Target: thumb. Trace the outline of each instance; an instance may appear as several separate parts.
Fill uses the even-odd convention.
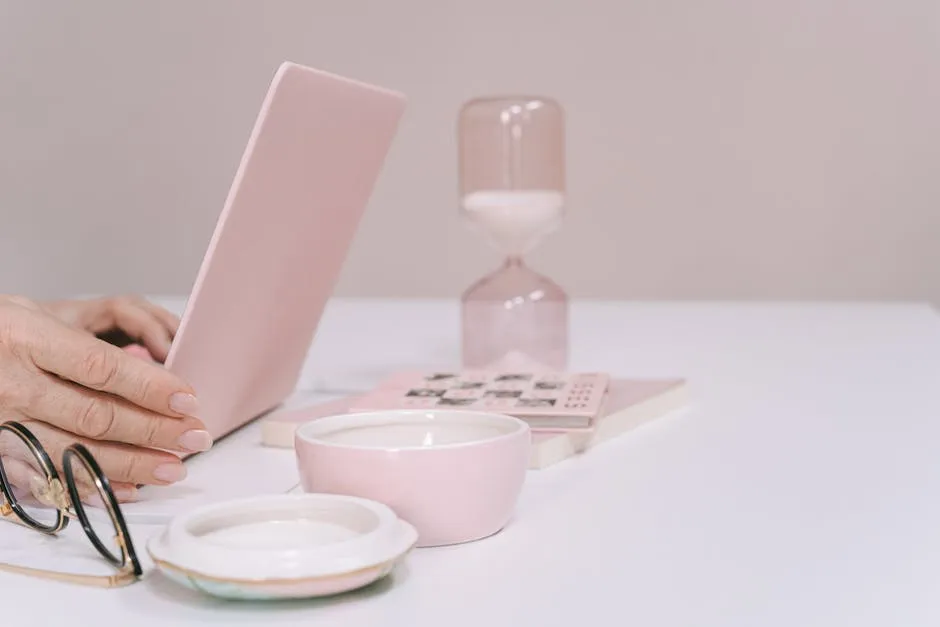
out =
[[[46,483],[45,475],[36,470],[31,464],[5,454],[0,461],[7,482],[17,500],[26,502],[37,501],[35,492],[38,488]]]

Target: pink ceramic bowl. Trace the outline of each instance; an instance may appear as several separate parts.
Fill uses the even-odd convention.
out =
[[[306,492],[350,495],[377,501],[391,507],[399,517],[417,528],[419,547],[454,544],[484,538],[501,530],[511,517],[525,478],[529,458],[530,432],[527,423],[509,416],[471,411],[404,410],[347,414],[316,419],[297,428],[295,446],[302,486]]]

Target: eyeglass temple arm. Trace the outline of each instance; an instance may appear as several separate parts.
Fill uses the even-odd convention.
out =
[[[106,588],[110,588],[124,586],[134,582],[136,578],[132,569],[126,569],[115,575],[91,575],[64,573],[50,570],[32,568],[18,565],[0,563],[0,571],[26,575],[64,582]],[[32,528],[28,524],[21,520],[13,511],[9,504],[4,502],[0,506],[0,517],[25,527]],[[123,546],[124,542],[122,537],[116,537],[117,542]]]
[[[105,588],[110,588],[124,586],[133,582],[137,579],[131,571],[126,571],[113,575],[89,575],[65,573],[16,565],[0,563],[0,571],[32,576],[56,581]]]

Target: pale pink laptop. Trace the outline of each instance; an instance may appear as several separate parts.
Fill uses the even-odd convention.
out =
[[[405,100],[401,94],[287,62],[278,69],[259,114],[193,288],[165,366],[193,385],[200,401],[201,417],[214,439],[222,437],[282,403],[294,389],[326,303],[330,297],[404,112]]]

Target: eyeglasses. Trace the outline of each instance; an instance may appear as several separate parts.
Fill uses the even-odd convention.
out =
[[[4,500],[0,507],[0,517],[50,535],[55,535],[66,528],[72,519],[77,519],[97,552],[119,570],[115,575],[73,574],[0,563],[0,570],[61,581],[108,588],[132,584],[141,577],[142,571],[125,522],[108,480],[87,448],[77,442],[65,449],[61,465],[65,476],[64,486],[50,457],[38,440],[26,427],[14,420],[0,424],[0,488]],[[102,516],[89,517],[81,498],[83,492],[90,498],[100,502],[108,514],[107,520]]]

